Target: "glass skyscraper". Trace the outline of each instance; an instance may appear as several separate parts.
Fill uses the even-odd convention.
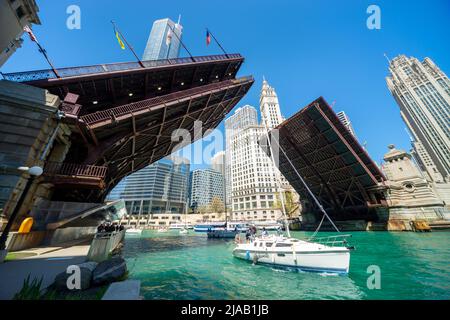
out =
[[[108,200],[112,200],[123,199],[128,213],[133,215],[146,214],[171,213],[176,213],[181,214],[186,212],[187,208],[190,166],[189,161],[180,157],[173,156],[163,159],[141,170],[130,175],[122,180],[111,192],[108,197]]]
[[[442,178],[450,182],[450,82],[447,76],[428,57],[422,62],[415,58],[401,55],[391,61],[389,66],[390,74],[386,79],[389,88],[400,108],[401,115],[413,137],[414,154],[422,167],[434,181],[439,182]]]
[[[143,61],[150,60],[173,59],[179,57],[180,49],[180,40],[182,37],[182,26],[178,23],[174,23],[169,17],[164,19],[156,20],[153,24],[142,59]]]
[[[223,204],[225,199],[224,190],[224,178],[223,174],[213,169],[201,169],[195,170],[191,173],[190,182],[191,187],[190,192],[190,205],[196,204],[198,208],[210,205],[215,197],[221,200]]]

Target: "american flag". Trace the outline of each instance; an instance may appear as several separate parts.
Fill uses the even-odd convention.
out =
[[[206,43],[208,47],[211,42],[211,38],[209,30],[207,30],[206,33]]]
[[[28,33],[29,36],[31,40],[32,41],[37,43],[38,42],[36,37],[31,29],[28,25],[27,25],[23,28],[24,32]]]

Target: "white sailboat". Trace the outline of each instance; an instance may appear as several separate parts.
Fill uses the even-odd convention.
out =
[[[305,241],[283,236],[272,235],[264,237],[257,237],[252,241],[239,243],[233,251],[233,255],[238,258],[250,261],[256,264],[264,264],[281,267],[295,268],[304,271],[324,272],[346,274],[349,272],[350,258],[350,249],[345,246],[348,235],[336,236],[319,239],[315,240],[319,242]]]
[[[282,235],[264,235],[254,238],[249,241],[243,240],[239,237],[236,238],[237,245],[233,251],[233,255],[237,258],[251,261],[255,264],[259,263],[272,265],[278,267],[285,267],[298,269],[304,271],[327,272],[342,274],[348,274],[350,265],[350,251],[352,248],[347,245],[347,239],[350,235],[340,235],[323,238],[315,238],[316,235],[320,228],[325,217],[327,217],[336,230],[339,231],[318,200],[309,188],[282,148],[277,142],[279,148],[286,158],[292,167],[310,195],[322,212],[324,214],[322,220],[313,236],[306,241],[290,237],[289,225],[287,219],[285,206],[279,176],[280,197],[285,218],[287,237]],[[274,163],[273,152],[267,130],[266,125],[266,135],[273,164]]]
[[[180,229],[179,234],[181,235],[185,235],[189,234],[188,228],[187,225],[188,225],[187,222],[187,209],[186,207],[185,216],[184,226]]]

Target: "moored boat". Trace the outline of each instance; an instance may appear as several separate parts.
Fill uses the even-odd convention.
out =
[[[194,231],[197,232],[201,232],[206,233],[209,231],[211,231],[217,228],[223,228],[226,226],[226,222],[224,221],[222,222],[209,222],[198,224],[194,226]]]
[[[126,235],[141,235],[143,230],[138,228],[130,228],[126,229]]]
[[[193,229],[193,225],[192,227],[191,223],[173,223],[169,225],[169,229],[172,230],[189,229]]]
[[[258,230],[262,230],[264,229],[268,231],[276,231],[281,230],[283,225],[280,223],[276,221],[257,221],[259,222],[254,222],[253,224]]]
[[[215,229],[211,231],[207,232],[208,239],[209,238],[234,238],[242,231],[236,230],[231,230],[224,228],[222,229]]]

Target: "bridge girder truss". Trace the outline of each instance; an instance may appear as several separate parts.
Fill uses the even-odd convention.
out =
[[[366,219],[376,219],[375,208],[386,206],[384,178],[382,173],[356,139],[340,121],[331,108],[321,96],[309,105],[284,122],[268,134],[271,139],[278,139],[278,143],[272,143],[276,149],[277,144],[286,152],[289,161],[280,149],[278,153],[278,167],[289,182],[304,199],[309,199],[310,196],[298,177],[296,171],[302,176],[308,186],[330,216],[337,220]],[[320,211],[313,201],[309,201],[306,210],[320,215]]]

